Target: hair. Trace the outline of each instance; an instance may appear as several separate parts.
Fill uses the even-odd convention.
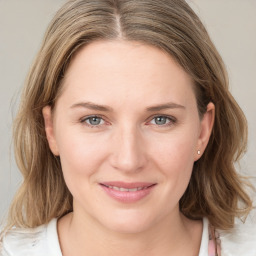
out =
[[[7,227],[34,227],[47,223],[53,218],[61,217],[73,210],[73,198],[65,183],[61,168],[60,159],[51,153],[46,137],[42,112],[42,108],[48,105],[53,107],[61,92],[63,78],[73,56],[83,47],[97,40],[116,40],[135,41],[156,47],[169,54],[193,79],[199,114],[202,118],[209,102],[213,102],[215,106],[215,120],[212,133],[206,149],[202,156],[194,165],[190,182],[184,194],[180,200],[180,211],[190,219],[200,219],[206,216],[212,225],[218,228],[227,230],[233,228],[235,217],[240,217],[246,216],[252,207],[252,203],[245,189],[245,180],[236,172],[234,164],[246,150],[247,136],[247,124],[245,116],[229,91],[227,74],[222,60],[203,25],[195,13],[184,0],[70,0],[59,10],[48,27],[43,43],[27,78],[21,98],[20,108],[14,123],[13,137],[16,160],[23,177],[23,181],[14,199],[9,212]]]

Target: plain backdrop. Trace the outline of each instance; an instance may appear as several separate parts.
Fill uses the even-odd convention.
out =
[[[16,166],[14,158],[13,150],[11,146],[11,135],[12,123],[18,104],[20,91],[30,66],[41,43],[46,27],[56,11],[65,1],[63,0],[0,0],[0,106],[0,220],[6,215],[9,205],[14,194],[22,179]],[[188,0],[192,7],[201,18],[223,58],[228,70],[230,77],[230,83],[231,91],[245,113],[247,117],[249,125],[249,138],[248,151],[242,160],[238,172],[256,177],[256,170],[255,166],[256,156],[256,14],[256,0]]]

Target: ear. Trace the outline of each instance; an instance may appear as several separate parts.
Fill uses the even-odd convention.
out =
[[[196,152],[195,153],[195,161],[197,161],[201,156],[205,150],[211,135],[212,130],[214,122],[215,114],[215,108],[214,104],[210,102],[207,106],[207,110],[203,117],[201,121],[200,127],[200,131],[198,139],[197,148]]]
[[[59,155],[59,151],[57,145],[56,139],[55,137],[53,123],[53,119],[52,110],[50,106],[47,106],[42,109],[42,113],[44,118],[45,130],[49,146],[52,152],[55,156],[57,156]]]

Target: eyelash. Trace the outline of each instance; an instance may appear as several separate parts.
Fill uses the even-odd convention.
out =
[[[154,118],[151,118],[150,122],[157,118],[167,118],[165,119],[169,120],[169,122],[165,124],[161,125],[154,124],[157,126],[162,127],[168,127],[174,125],[177,121],[177,119],[173,117],[164,115],[156,115],[154,116],[152,117]]]
[[[169,122],[165,124],[161,125],[153,124],[155,125],[162,128],[171,126],[177,123],[177,119],[171,116],[165,115],[156,115],[152,117],[151,116],[150,122],[155,119],[161,117],[161,118],[165,118],[170,121]],[[93,128],[99,128],[103,125],[92,125],[86,122],[88,120],[91,118],[99,118],[103,120],[104,122],[104,120],[103,116],[99,115],[91,115],[93,116],[88,116],[81,119],[80,118],[80,123],[84,124],[88,127]]]

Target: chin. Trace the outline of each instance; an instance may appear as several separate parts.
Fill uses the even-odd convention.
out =
[[[143,214],[139,212],[129,211],[123,212],[122,211],[117,214],[113,214],[110,218],[106,216],[105,222],[106,220],[105,224],[101,223],[106,227],[110,230],[111,230],[118,233],[130,234],[141,233],[150,229],[155,222],[153,216],[147,215],[145,213]]]

